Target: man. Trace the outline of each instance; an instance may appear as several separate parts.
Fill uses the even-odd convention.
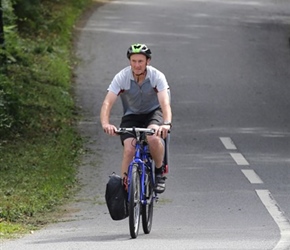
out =
[[[170,95],[168,83],[163,73],[149,65],[151,58],[151,50],[144,44],[132,44],[127,52],[127,56],[131,65],[117,73],[109,86],[107,94],[103,102],[100,115],[101,122],[104,132],[110,135],[116,135],[117,128],[109,121],[111,109],[119,95],[123,106],[123,115],[120,127],[146,127],[155,129],[156,133],[151,136],[147,136],[147,140],[149,145],[150,153],[155,162],[156,167],[155,172],[155,178],[156,182],[155,191],[161,194],[165,189],[165,176],[163,176],[163,168],[164,146],[163,139],[166,138],[171,127],[172,115],[170,103]],[[126,176],[129,164],[134,156],[135,149],[132,145],[133,136],[128,133],[121,135],[121,140],[124,147],[121,170],[124,178]]]

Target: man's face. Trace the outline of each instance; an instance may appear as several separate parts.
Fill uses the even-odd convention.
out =
[[[136,75],[138,75],[144,73],[145,70],[148,63],[149,63],[150,59],[147,59],[145,55],[141,54],[132,54],[130,58],[130,64],[132,68],[133,73]]]

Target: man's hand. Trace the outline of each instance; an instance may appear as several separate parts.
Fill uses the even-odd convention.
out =
[[[114,135],[118,135],[114,132],[118,129],[113,125],[111,124],[105,124],[101,127],[103,127],[104,132],[112,136]]]
[[[156,132],[157,136],[162,137],[164,139],[166,138],[168,134],[171,127],[170,125],[162,125],[160,126],[159,127],[159,128]]]

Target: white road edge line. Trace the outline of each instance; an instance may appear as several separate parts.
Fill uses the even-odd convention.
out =
[[[221,142],[222,142],[226,149],[231,150],[236,150],[237,148],[234,143],[230,137],[220,137]]]
[[[246,177],[252,185],[253,184],[263,184],[263,182],[259,176],[258,176],[254,170],[250,169],[241,169],[241,170]]]
[[[230,154],[237,164],[238,165],[249,165],[248,161],[246,160],[244,156],[240,153],[230,153]]]
[[[290,223],[288,219],[269,191],[267,190],[256,190],[256,192],[259,197],[266,208],[278,226],[280,230],[280,239],[279,241],[273,249],[274,250],[288,250],[290,247]]]

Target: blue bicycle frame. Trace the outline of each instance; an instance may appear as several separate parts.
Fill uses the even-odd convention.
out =
[[[128,168],[128,190],[130,190],[130,181],[132,177],[132,169],[133,165],[137,164],[138,166],[138,170],[140,174],[141,191],[140,196],[140,201],[142,205],[146,205],[148,202],[146,195],[146,170],[151,172],[150,173],[151,182],[154,186],[155,179],[154,181],[154,170],[152,166],[153,161],[149,153],[148,143],[144,143],[143,139],[140,139],[141,135],[140,131],[136,131],[136,137],[135,154],[134,158],[130,164]],[[153,202],[157,197],[156,192],[151,202]],[[130,191],[128,194],[128,202],[130,199]]]

